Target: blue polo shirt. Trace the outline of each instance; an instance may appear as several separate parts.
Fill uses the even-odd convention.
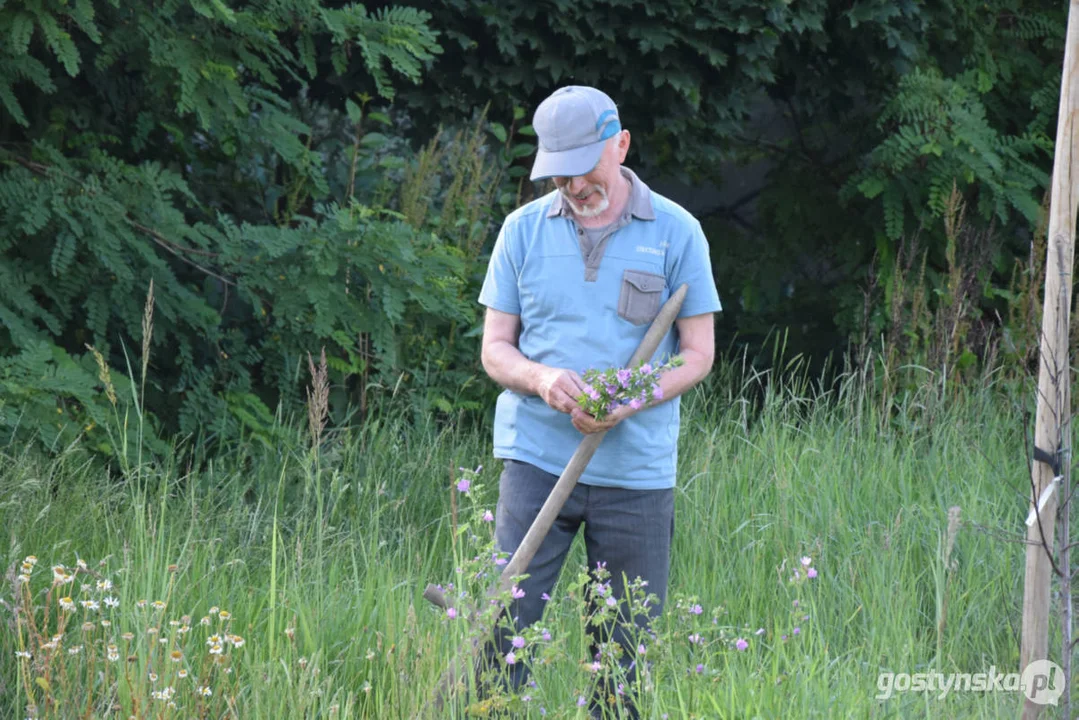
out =
[[[592,247],[557,190],[531,202],[508,215],[496,241],[478,301],[485,306],[520,317],[519,349],[526,358],[544,365],[575,370],[582,375],[590,368],[624,367],[638,347],[652,320],[673,291],[685,282],[689,286],[679,317],[718,312],[721,307],[711,270],[709,248],[699,222],[677,203],[651,191],[630,169],[621,169],[633,185],[624,213]],[[584,484],[635,489],[663,489],[675,486],[680,409],[679,397],[634,414],[609,430],[579,481]],[[583,438],[567,414],[551,409],[540,397],[506,390],[497,399],[494,434],[494,456],[527,462],[559,476]],[[653,364],[662,362],[679,351],[677,328],[673,326],[652,357]]]

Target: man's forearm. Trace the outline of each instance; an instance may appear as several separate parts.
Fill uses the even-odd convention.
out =
[[[660,378],[659,383],[662,393],[662,398],[654,401],[652,405],[658,404],[664,401],[676,398],[696,385],[707,376],[711,369],[712,363],[712,358],[698,351],[687,349],[678,354],[684,359],[684,364],[666,371]]]
[[[545,366],[527,359],[517,347],[507,342],[496,342],[485,348],[481,358],[484,369],[495,382],[508,389],[527,395],[537,395],[540,378]]]

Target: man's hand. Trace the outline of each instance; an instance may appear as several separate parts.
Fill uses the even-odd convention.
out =
[[[537,384],[537,394],[552,408],[560,412],[571,414],[575,409],[579,409],[577,398],[583,391],[585,384],[579,375],[571,370],[551,367],[547,367],[542,371]]]
[[[575,407],[571,414],[574,427],[584,434],[590,434],[611,429],[621,421],[636,412],[627,405],[621,405],[602,420],[598,420],[593,416],[587,413],[579,407]]]

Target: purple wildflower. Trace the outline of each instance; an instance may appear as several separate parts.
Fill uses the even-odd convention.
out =
[[[462,478],[457,482],[456,487],[459,492],[468,494],[471,485],[470,480],[466,478]]]
[[[511,642],[512,646],[517,649],[522,649],[525,645],[525,641],[523,637],[519,636],[514,636]]]
[[[738,638],[735,645],[738,651],[745,651],[748,647],[748,642],[742,638]]]

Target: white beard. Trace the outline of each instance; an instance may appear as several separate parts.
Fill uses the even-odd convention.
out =
[[[574,196],[565,190],[561,190],[563,197],[570,205],[571,209],[576,216],[584,218],[590,218],[599,216],[609,208],[609,199],[604,189],[600,187],[596,186],[591,190],[600,196],[600,201],[591,207],[585,207],[580,204]]]

